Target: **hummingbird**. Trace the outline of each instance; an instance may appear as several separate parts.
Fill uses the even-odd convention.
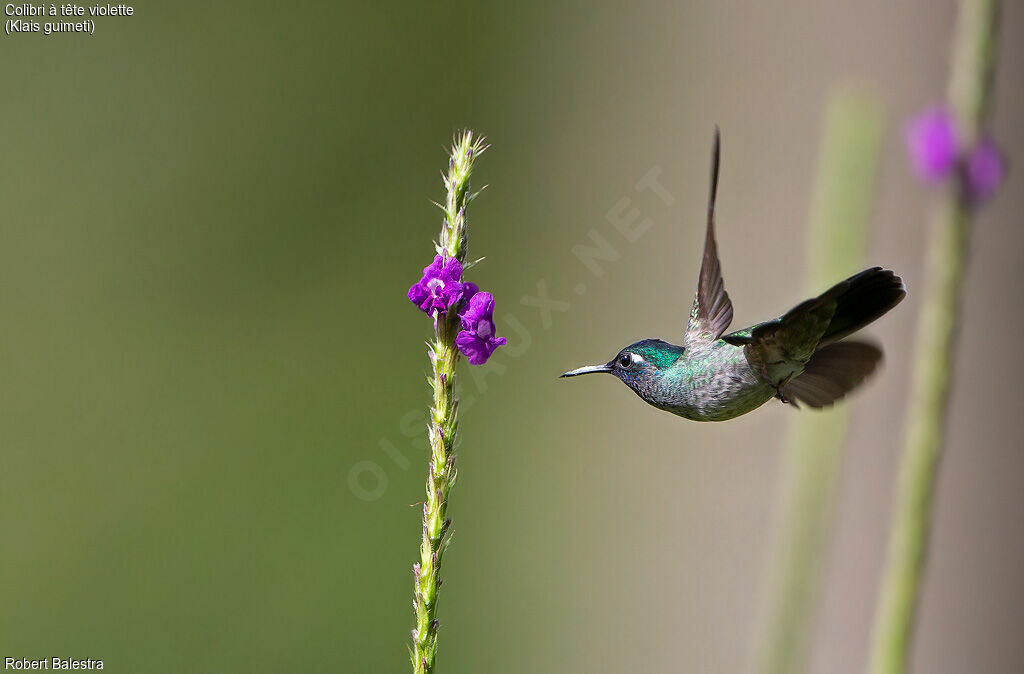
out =
[[[693,421],[725,421],[752,411],[774,398],[795,407],[827,408],[858,386],[874,371],[882,359],[882,351],[871,343],[844,339],[893,309],[907,295],[902,279],[891,271],[875,266],[843,280],[816,297],[800,303],[780,317],[726,334],[734,312],[723,282],[714,231],[714,213],[719,171],[720,135],[716,127],[713,143],[705,244],[695,298],[680,346],[660,339],[644,339],[627,346],[606,364],[584,366],[562,374],[562,378],[594,373],[613,374],[648,404]]]

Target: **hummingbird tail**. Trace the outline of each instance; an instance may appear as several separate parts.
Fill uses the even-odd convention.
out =
[[[841,399],[860,384],[875,370],[882,359],[882,352],[877,346],[863,342],[847,341],[830,344],[819,349],[806,364],[802,373],[779,388],[779,393],[784,400],[805,404],[816,409],[829,406]]]
[[[862,271],[838,284],[822,295],[833,296],[836,302],[836,308],[833,316],[821,339],[821,344],[825,345],[836,342],[868,325],[896,306],[907,295],[902,279],[891,271],[877,267]]]

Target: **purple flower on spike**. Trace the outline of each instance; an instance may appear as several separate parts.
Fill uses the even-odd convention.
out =
[[[906,130],[906,141],[912,165],[921,179],[927,182],[935,182],[945,177],[954,167],[959,151],[956,127],[952,114],[947,108],[936,105],[911,121]]]
[[[494,299],[490,293],[476,291],[476,286],[472,286],[473,293],[460,316],[463,329],[456,338],[456,344],[458,348],[467,358],[470,364],[477,365],[484,364],[489,358],[497,347],[506,343],[506,338],[495,336],[495,326],[493,321]]]
[[[1004,177],[1005,169],[1003,157],[998,147],[991,140],[984,140],[972,152],[968,158],[966,169],[967,183],[973,198],[980,200],[985,199],[994,193],[1000,185]]]
[[[463,285],[463,289],[462,300],[464,304],[463,307],[468,307],[471,298],[479,292],[479,289],[477,285],[471,282],[465,282]],[[460,312],[461,317],[462,312]]]
[[[441,255],[437,255],[432,263],[424,268],[422,278],[408,290],[408,299],[428,315],[439,314],[444,314],[462,299],[464,286],[461,282],[462,266],[456,258],[443,259]]]

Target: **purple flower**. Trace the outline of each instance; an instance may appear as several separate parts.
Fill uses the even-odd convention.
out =
[[[475,285],[471,287],[473,292],[460,315],[463,330],[459,332],[456,341],[457,347],[467,358],[470,364],[477,365],[484,364],[489,358],[497,347],[506,343],[506,339],[502,337],[495,337],[495,326],[493,320],[494,300],[492,295],[487,292],[478,292]]]
[[[945,177],[954,167],[959,151],[957,132],[953,116],[947,108],[940,106],[934,106],[910,122],[906,131],[906,142],[912,165],[920,178],[926,182],[935,182]]]
[[[465,282],[463,285],[463,292],[462,299],[466,307],[473,296],[479,292],[479,289],[477,285],[471,282]]]
[[[1004,178],[1005,170],[1003,157],[997,146],[990,140],[984,140],[973,150],[967,160],[966,173],[968,187],[972,196],[979,200],[987,198],[997,190]]]
[[[443,259],[441,255],[437,255],[432,263],[424,268],[422,278],[408,290],[408,299],[429,315],[436,313],[444,314],[462,299],[464,286],[460,281],[462,271],[462,266],[456,258]]]

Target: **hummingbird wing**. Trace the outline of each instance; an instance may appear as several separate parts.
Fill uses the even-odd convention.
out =
[[[725,336],[725,342],[743,347],[747,361],[762,378],[777,389],[802,371],[804,366],[815,352],[835,312],[836,304],[835,299],[823,296],[806,301],[795,307],[780,318],[757,325],[747,330],[736,332]]]
[[[832,343],[818,349],[806,364],[802,373],[780,387],[780,392],[787,401],[804,404],[816,409],[829,406],[844,397],[872,374],[882,359],[882,352],[878,347],[868,343],[850,340]]]
[[[777,389],[787,384],[805,370],[805,365],[826,347],[862,328],[885,313],[901,301],[906,294],[902,280],[891,271],[875,267],[863,271],[838,283],[822,294],[798,305],[779,318],[750,328],[725,335],[722,339],[728,343],[744,347],[745,355],[752,368]],[[834,357],[822,364],[834,365],[839,361]],[[844,355],[854,354],[853,347],[845,347]],[[854,355],[862,355],[867,352],[862,349]]]
[[[685,334],[684,345],[700,341],[712,342],[720,338],[730,324],[733,316],[733,309],[724,285],[714,232],[714,212],[718,181],[720,146],[719,132],[716,126],[712,154],[711,177],[705,245],[696,295]]]

